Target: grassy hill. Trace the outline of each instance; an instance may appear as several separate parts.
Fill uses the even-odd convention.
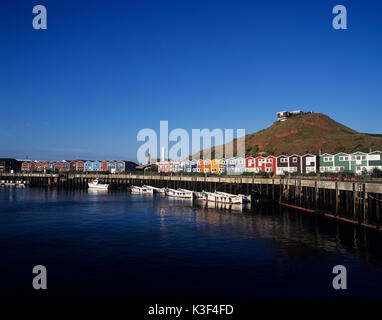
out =
[[[308,152],[318,154],[321,149],[321,153],[335,153],[343,151],[349,153],[360,151],[368,152],[370,147],[374,150],[382,150],[382,135],[361,133],[356,131],[337,122],[326,115],[318,113],[311,113],[292,117],[283,122],[276,122],[269,127],[252,134],[246,135],[246,156],[252,155],[271,154],[275,155],[284,154],[304,154]]]

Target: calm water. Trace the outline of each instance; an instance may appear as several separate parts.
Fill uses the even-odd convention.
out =
[[[360,298],[382,298],[382,235],[306,213],[299,213],[276,206],[250,208],[242,210],[236,207],[207,207],[201,202],[196,203],[153,196],[131,195],[127,193],[94,193],[79,191],[61,191],[38,189],[0,188],[0,271],[1,277],[0,298],[55,299],[182,299],[227,299]],[[39,264],[46,266],[48,271],[48,291],[36,291],[32,289],[32,267]],[[346,265],[348,273],[348,290],[336,291],[332,288],[332,267],[338,264]]]

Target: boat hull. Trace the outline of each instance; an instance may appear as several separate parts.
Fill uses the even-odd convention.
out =
[[[202,192],[198,192],[186,189],[178,188],[177,191],[183,192],[188,194],[192,194],[192,196],[194,199],[198,199],[203,197]]]
[[[166,195],[170,197],[186,199],[192,199],[193,197],[193,193],[191,192],[187,192],[179,190],[170,189],[166,189]]]
[[[143,186],[143,188],[147,189],[150,193],[163,193],[161,194],[165,193],[165,189],[164,188],[160,188],[149,186],[145,186],[147,185]]]
[[[217,203],[228,204],[243,204],[243,197],[240,195],[233,195],[213,193],[209,193],[205,192],[204,195],[204,200]]]
[[[109,186],[108,184],[98,184],[88,183],[88,187],[92,189],[105,190],[106,190],[110,187]]]
[[[241,202],[239,203],[250,203],[251,201],[251,195],[247,196],[243,194],[235,195],[236,194],[231,194],[224,192],[215,191],[215,194],[225,197],[237,198],[241,198]]]
[[[131,189],[131,193],[136,194],[153,194],[154,190],[153,189],[149,189],[144,187],[132,186]]]

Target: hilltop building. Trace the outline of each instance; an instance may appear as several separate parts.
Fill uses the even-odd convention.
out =
[[[290,117],[298,115],[302,115],[308,113],[312,113],[311,111],[306,113],[300,110],[297,110],[293,111],[285,111],[277,112],[277,117],[278,121],[285,121]]]

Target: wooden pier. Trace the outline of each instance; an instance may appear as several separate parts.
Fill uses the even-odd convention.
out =
[[[253,200],[270,200],[277,201],[281,204],[309,212],[324,214],[330,217],[382,230],[382,182],[344,181],[328,181],[309,178],[260,178],[245,176],[220,176],[214,177],[192,176],[165,176],[154,174],[139,175],[135,174],[78,174],[74,173],[58,174],[28,173],[0,173],[0,180],[19,180],[26,181],[31,186],[53,186],[59,188],[76,189],[87,188],[87,183],[97,178],[119,189],[126,189],[132,185],[142,185],[146,184],[158,187],[183,188],[199,191],[222,191],[237,194],[250,194]]]

